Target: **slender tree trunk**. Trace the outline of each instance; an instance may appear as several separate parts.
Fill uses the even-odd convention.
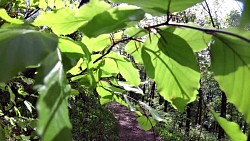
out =
[[[191,113],[192,103],[189,103],[186,108],[186,126],[185,124],[186,128],[185,130],[186,136],[187,137],[189,137],[190,126],[191,118]]]
[[[151,88],[150,97],[149,105],[152,106],[154,97],[155,95],[155,83],[154,81]]]
[[[250,141],[250,130],[248,130],[248,136],[247,141]]]
[[[168,110],[168,102],[169,101],[165,100],[164,105],[164,112],[167,112]]]
[[[143,92],[145,95],[146,91],[146,83],[144,83],[143,86]],[[144,74],[143,81],[146,81],[146,76],[147,78],[145,71]],[[145,96],[142,97],[142,102],[144,102],[145,98]]]
[[[226,118],[226,103],[227,101],[226,96],[224,92],[222,92],[221,105],[221,117]],[[225,136],[224,130],[220,127],[219,126],[219,130],[218,139],[220,140],[224,138]]]
[[[162,105],[163,104],[165,100],[164,99],[160,94],[159,97],[159,102],[158,100],[159,105]]]
[[[200,89],[197,91],[199,92],[198,97],[199,95],[199,100],[197,108],[197,112],[195,122],[195,124],[197,124],[201,125],[202,113],[202,108],[203,104],[202,100],[203,102],[203,97],[202,90]]]
[[[245,120],[243,128],[243,133],[246,133],[247,131],[247,122]]]

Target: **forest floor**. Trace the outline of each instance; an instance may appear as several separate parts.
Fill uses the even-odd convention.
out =
[[[162,141],[160,137],[155,137],[153,131],[144,131],[139,125],[136,120],[137,116],[126,107],[117,103],[113,103],[109,105],[109,110],[110,108],[113,112],[116,119],[118,120],[119,124],[119,141]]]

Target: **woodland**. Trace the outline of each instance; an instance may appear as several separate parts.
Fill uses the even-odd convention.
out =
[[[0,141],[12,141],[16,140],[25,141],[33,140],[52,141],[134,141],[158,140],[175,141],[250,141],[250,81],[250,0],[123,0],[0,0]],[[128,124],[129,128],[120,126],[123,121]]]

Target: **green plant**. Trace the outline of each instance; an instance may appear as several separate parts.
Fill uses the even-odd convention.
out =
[[[195,101],[200,80],[200,69],[195,54],[209,46],[211,57],[211,68],[220,87],[224,92],[229,102],[233,103],[240,112],[245,116],[246,122],[250,124],[250,111],[248,107],[249,92],[248,81],[250,73],[249,47],[250,45],[249,32],[243,29],[226,29],[220,30],[203,28],[192,25],[172,23],[171,20],[175,12],[182,11],[204,0],[188,0],[182,1],[174,0],[142,0],[138,2],[131,0],[112,0],[111,2],[125,3],[130,5],[121,5],[112,8],[106,1],[92,0],[80,8],[72,0],[30,0],[28,4],[25,0],[16,1],[1,1],[1,5],[8,5],[0,10],[1,23],[0,36],[0,81],[6,83],[14,76],[26,68],[36,68],[35,84],[34,88],[39,92],[39,98],[37,103],[38,117],[36,129],[42,140],[72,140],[71,125],[68,108],[68,98],[72,96],[71,84],[76,83],[91,94],[97,91],[100,98],[100,103],[104,104],[114,100],[124,105],[132,107],[131,98],[124,101],[126,91],[138,92],[138,87],[141,83],[138,70],[127,57],[116,52],[115,48],[121,44],[127,44],[124,50],[134,58],[135,62],[143,65],[147,74],[156,84],[159,94],[175,108],[183,112],[187,104]],[[238,125],[219,116],[209,107],[210,112],[232,140],[246,140],[246,135],[241,132]],[[136,103],[142,112],[137,111],[140,124],[151,122],[150,128],[156,123],[152,120],[164,121],[155,109],[140,101]],[[167,17],[165,22],[139,26],[138,23],[144,18],[145,12],[155,16],[165,15]],[[239,24],[243,28],[249,24],[249,1],[244,0],[244,10]],[[72,41],[72,33],[81,32],[84,38],[77,36]],[[121,75],[123,80],[116,77]],[[30,22],[29,18],[36,18]],[[144,126],[149,128],[149,123]],[[1,131],[5,130],[4,126]]]

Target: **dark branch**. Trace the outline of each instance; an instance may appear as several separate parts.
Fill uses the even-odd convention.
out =
[[[210,19],[212,23],[212,25],[215,29],[216,27],[216,26],[213,19],[211,12],[211,11],[208,4],[206,0],[205,0],[206,8],[207,6],[207,11],[209,15]]]
[[[220,33],[232,36],[238,38],[247,42],[250,43],[250,39],[247,38],[234,33],[221,30],[214,29],[204,28],[196,27],[187,25],[179,24],[174,24],[164,23],[160,23],[162,24],[152,25],[154,26],[144,27],[144,28],[148,30],[149,29],[153,28],[157,28],[161,26],[167,26],[180,27],[192,29],[197,30],[204,32],[208,34],[214,35],[218,33]]]

